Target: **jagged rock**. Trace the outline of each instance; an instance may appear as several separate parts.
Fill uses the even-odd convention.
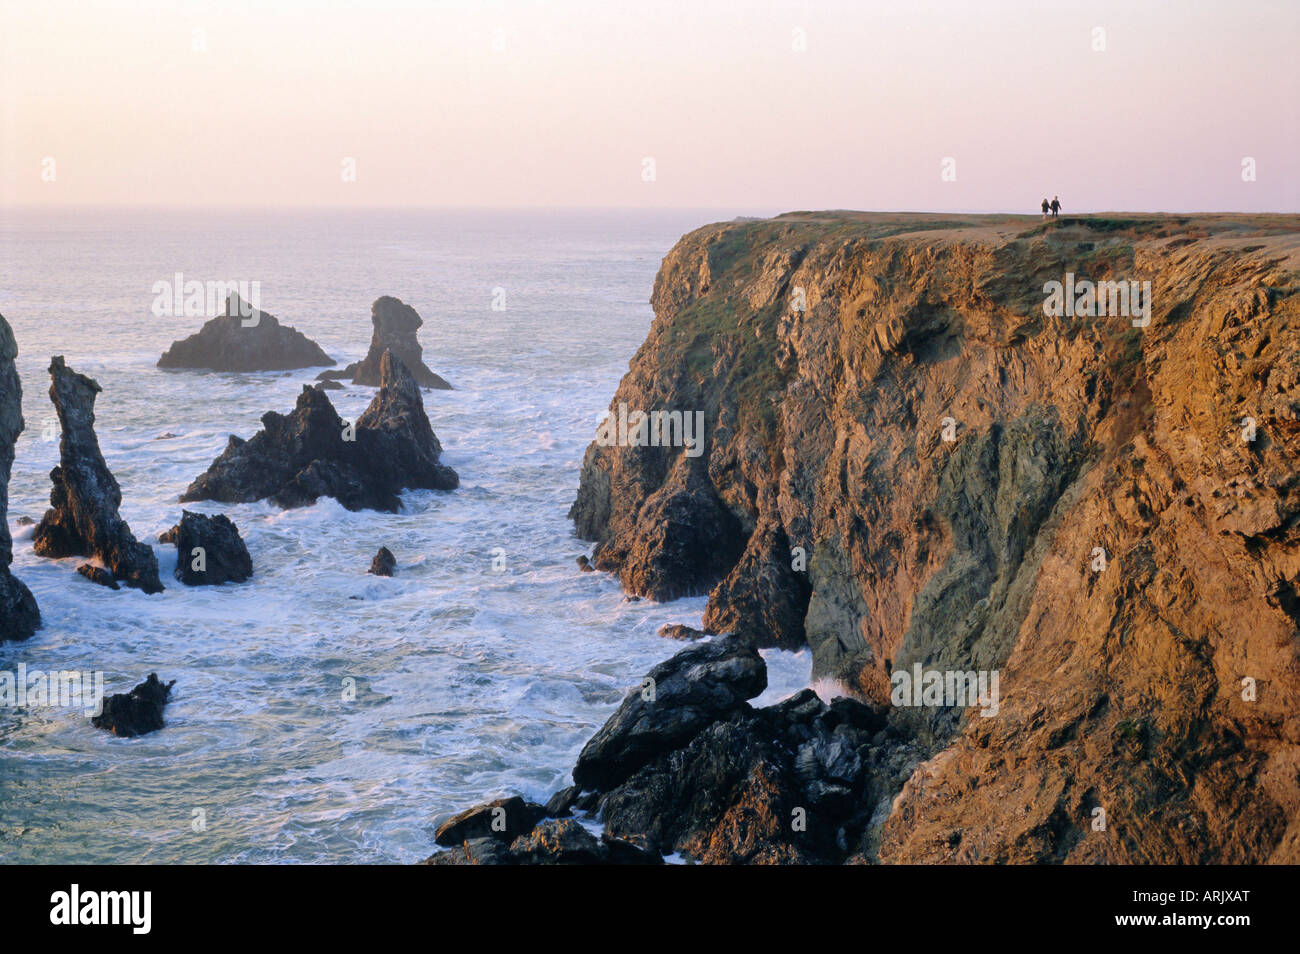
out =
[[[179,553],[175,577],[186,585],[193,586],[244,582],[253,576],[253,566],[250,554],[235,524],[225,515],[210,516],[183,510],[181,522],[160,537],[160,542],[174,542]]]
[[[17,525],[21,527],[32,526],[37,522],[32,518],[24,515],[18,517],[16,520]]]
[[[595,572],[595,568],[591,564],[589,558],[585,555],[580,555],[576,561],[582,573]]]
[[[456,471],[438,462],[442,448],[426,417],[418,386],[403,365],[387,353],[382,362],[383,384],[369,406],[348,431],[324,392],[305,385],[293,413],[287,416],[270,411],[262,417],[263,429],[247,441],[232,436],[226,449],[181,497],[181,501],[214,500],[227,503],[249,502],[266,498],[284,508],[310,505],[322,496],[334,497],[349,510],[372,509],[396,512],[401,504],[397,493],[404,489],[455,489],[459,483]]]
[[[94,401],[101,388],[95,381],[68,368],[62,356],[53,357],[49,369],[52,380],[50,394],[61,425],[60,464],[52,470],[51,507],[33,532],[33,548],[38,555],[55,559],[73,556],[91,557],[99,559],[116,580],[149,593],[162,592],[156,556],[150,547],[137,541],[118,511],[122,500],[119,486],[103,459],[94,429]]]
[[[315,388],[321,390],[345,390],[345,386],[336,380],[330,379],[323,379],[314,385]]]
[[[163,684],[155,673],[151,673],[146,681],[134,687],[129,693],[112,695],[104,699],[102,713],[91,718],[92,725],[124,737],[133,737],[163,728],[165,724],[161,715],[176,680]]]
[[[396,559],[390,550],[386,547],[381,547],[373,559],[368,572],[373,575],[391,577],[396,567]]]
[[[110,571],[103,567],[92,563],[83,563],[76,568],[77,573],[94,583],[113,590],[119,590],[120,587]]]
[[[568,817],[571,813],[571,808],[581,794],[580,786],[573,785],[560,790],[550,797],[544,806],[546,815],[550,817],[559,818]]]
[[[17,347],[11,328],[0,314],[0,642],[28,639],[39,627],[41,623],[39,608],[29,589],[9,571],[12,560],[12,540],[8,525],[8,485],[14,458],[14,444],[25,425],[21,412],[21,385],[15,366]],[[20,517],[17,522],[22,526],[24,518]]]
[[[677,640],[693,641],[704,637],[708,634],[694,628],[683,624],[665,624],[658,629],[657,633],[660,637]]]
[[[520,836],[511,843],[510,854],[516,863],[535,865],[586,865],[607,863],[607,852],[603,850],[600,842],[578,822],[572,819],[551,819],[540,823],[527,833]]]
[[[1078,217],[1045,229],[1015,217],[806,213],[705,227],[683,238],[663,262],[652,297],[656,320],[613,400],[634,409],[699,408],[707,415],[707,452],[688,466],[684,447],[591,446],[572,513],[579,536],[597,543],[594,562],[634,593],[670,595],[712,587],[705,628],[793,643],[804,633],[815,674],[880,707],[890,705],[894,677],[919,664],[928,671],[1000,673],[1001,706],[992,717],[969,705],[893,706],[869,761],[882,784],[868,795],[878,810],[852,857],[896,862],[1249,863],[1300,861],[1300,640],[1300,508],[1295,462],[1300,456],[1300,219],[1225,215]],[[1091,282],[1153,281],[1150,313],[1055,316],[1044,311],[1047,283],[1069,275]],[[662,506],[685,490],[726,510],[743,544],[711,564],[683,508]],[[801,797],[843,807],[844,784],[828,777]],[[1092,830],[1093,809],[1105,806],[1110,832]],[[827,752],[807,750],[804,770]]]
[[[234,293],[227,298],[225,314],[207,321],[196,334],[173,343],[156,364],[161,368],[204,369],[233,372],[275,371],[336,364],[317,344],[291,326],[283,326],[270,314],[253,308]]]
[[[388,350],[409,369],[419,386],[437,389],[451,389],[451,384],[424,365],[422,358],[422,348],[417,339],[417,331],[424,323],[414,308],[391,296],[381,296],[372,305],[372,338],[368,353],[362,361],[349,366],[336,376],[342,378],[350,377],[353,384],[375,386],[382,383],[382,357]]]
[[[530,803],[517,795],[494,800],[470,808],[444,821],[436,830],[435,841],[438,845],[449,846],[456,845],[469,839],[485,837],[495,838],[508,843],[531,830],[545,815],[545,809],[541,806]]]
[[[607,790],[653,758],[684,743],[708,725],[747,707],[746,700],[762,693],[767,684],[766,664],[754,649],[726,638],[690,647],[651,669],[642,685],[630,693],[610,719],[583,748],[573,771],[574,782],[584,789]]]

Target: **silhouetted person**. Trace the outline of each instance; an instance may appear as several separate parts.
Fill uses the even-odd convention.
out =
[[[1045,219],[1049,216],[1050,206],[1049,201],[1044,197],[1041,204],[1041,209],[1043,218]]]
[[[1054,196],[1050,206],[1052,217],[1055,218],[1059,217],[1059,213],[1061,209],[1061,204],[1059,201],[1059,197]]]

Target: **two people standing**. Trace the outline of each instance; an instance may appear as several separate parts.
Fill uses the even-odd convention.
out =
[[[1041,205],[1042,214],[1045,220],[1050,213],[1051,217],[1057,218],[1062,207],[1058,196],[1054,196],[1050,204],[1046,198],[1043,198]]]

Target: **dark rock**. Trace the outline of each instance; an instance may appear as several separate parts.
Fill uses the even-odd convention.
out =
[[[766,665],[755,649],[728,639],[719,639],[687,648],[651,670],[642,685],[631,692],[613,715],[581,751],[573,773],[574,782],[584,789],[605,791],[663,752],[678,748],[710,724],[748,707],[746,700],[762,693],[767,685]]]
[[[32,518],[24,515],[18,517],[16,521],[17,525],[21,527],[32,526],[37,522]]]
[[[662,855],[653,847],[644,835],[634,834],[615,836],[606,831],[601,834],[600,842],[605,851],[606,863],[617,865],[663,865]]]
[[[424,322],[413,308],[392,296],[381,296],[372,305],[372,337],[368,353],[362,361],[349,366],[341,377],[351,376],[353,384],[377,386],[382,382],[382,360],[384,353],[389,351],[409,369],[419,386],[437,389],[451,389],[451,385],[423,364],[422,348],[417,339],[417,332]]]
[[[15,365],[17,347],[10,326],[0,314],[0,642],[28,639],[41,625],[40,612],[35,600],[27,586],[11,574],[9,568],[12,562],[12,540],[8,525],[8,485],[14,458],[14,444],[25,426],[21,411],[21,386]],[[23,526],[26,518],[20,517],[17,522]]]
[[[118,591],[120,587],[111,573],[104,567],[90,563],[83,563],[76,568],[77,573],[94,583]]]
[[[571,809],[581,793],[581,789],[577,785],[564,788],[555,793],[545,804],[545,811],[547,816],[557,818],[568,817],[571,813]]]
[[[235,524],[223,514],[212,517],[183,510],[181,522],[164,536],[170,536],[178,549],[178,561],[175,575],[182,583],[192,586],[244,582],[253,576],[253,566],[250,554]]]
[[[175,545],[179,531],[179,524],[178,524],[159,534],[158,541],[161,544],[168,544]]]
[[[510,846],[510,854],[518,864],[545,865],[585,865],[606,863],[607,857],[600,842],[578,822],[572,819],[550,819],[540,823],[529,832],[515,839]]]
[[[594,572],[595,568],[591,564],[589,558],[585,555],[580,555],[577,559],[577,565],[583,573]]]
[[[173,343],[156,364],[161,368],[205,369],[234,372],[289,370],[336,363],[317,344],[292,327],[280,325],[274,316],[251,307],[233,294],[227,298],[225,314],[207,321],[196,334]]]
[[[707,634],[695,628],[681,624],[665,624],[658,629],[657,634],[661,637],[677,640],[692,641],[705,637]]]
[[[151,673],[145,682],[137,685],[128,694],[115,694],[104,699],[102,714],[92,717],[91,721],[94,726],[124,737],[133,737],[164,728],[162,713],[175,680],[165,684],[160,681],[155,673]]]
[[[711,592],[703,620],[704,632],[713,634],[729,633],[742,641],[760,648],[775,647],[794,650],[806,645],[804,622],[811,593],[808,575],[792,569],[790,543],[778,520],[769,513],[765,515],[749,538],[744,552],[729,573]]]
[[[348,510],[372,509],[396,512],[401,504],[397,493],[404,489],[454,489],[459,483],[456,471],[438,462],[442,448],[426,417],[418,386],[405,367],[388,353],[382,363],[384,383],[364,413],[347,430],[325,393],[305,385],[294,411],[287,416],[269,412],[262,417],[263,429],[247,441],[232,436],[226,449],[181,497],[182,502],[209,499],[229,503],[267,499],[284,508],[310,505],[323,496],[335,497]]]
[[[449,849],[435,853],[422,863],[428,865],[507,865],[515,863],[507,843],[492,837],[469,838],[461,844]]]
[[[336,380],[327,379],[319,381],[314,387],[319,390],[346,390],[345,386]]]
[[[373,575],[391,577],[396,567],[396,559],[390,550],[386,547],[381,547],[373,559],[368,572]]]
[[[95,381],[68,368],[60,355],[53,358],[49,370],[53,381],[50,392],[61,425],[60,464],[52,470],[51,506],[33,533],[33,548],[38,555],[54,559],[76,556],[97,558],[116,579],[148,593],[162,592],[156,557],[150,547],[137,541],[118,511],[122,500],[119,485],[106,465],[94,431],[94,401],[101,388]]]
[[[528,832],[545,816],[545,809],[518,796],[493,800],[470,808],[444,821],[436,830],[435,840],[438,845],[452,846],[474,838],[494,838],[507,843]]]

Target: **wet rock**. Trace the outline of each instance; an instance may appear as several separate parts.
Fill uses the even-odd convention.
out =
[[[567,817],[571,814],[571,809],[581,793],[580,787],[575,785],[564,788],[552,795],[545,805],[545,812],[548,817],[560,818]]]
[[[21,527],[33,526],[37,522],[32,518],[24,515],[18,517],[16,521],[17,525]]]
[[[632,691],[602,728],[585,745],[572,772],[575,783],[585,789],[605,791],[660,754],[679,747],[710,724],[748,707],[746,700],[762,693],[767,684],[766,665],[755,650],[732,640],[720,639],[690,647],[651,669],[640,687]]]
[[[233,293],[227,298],[225,314],[207,321],[196,334],[173,343],[156,364],[161,368],[184,369],[206,369],[231,372],[275,371],[330,365],[335,363],[317,344],[292,327],[280,325],[275,317],[252,307]]]
[[[320,381],[313,386],[317,389],[326,391],[331,390],[346,390],[345,386],[337,381],[330,379]]]
[[[580,555],[576,561],[578,566],[582,572],[586,573],[595,571],[595,568],[591,564],[589,558],[585,555]]]
[[[253,566],[250,554],[235,525],[226,515],[208,516],[183,510],[181,522],[165,535],[177,546],[178,560],[175,576],[184,584],[194,586],[244,582],[253,576]]]
[[[349,366],[338,376],[351,378],[353,384],[375,386],[380,385],[382,380],[382,360],[385,352],[390,352],[408,368],[419,386],[436,389],[451,389],[451,385],[423,364],[422,348],[417,339],[417,332],[424,322],[413,308],[392,296],[382,296],[373,303],[371,317],[373,329],[369,351],[362,361]]]
[[[650,843],[644,835],[634,834],[622,836],[615,836],[604,830],[599,841],[604,851],[606,863],[614,865],[663,865],[663,857]]]
[[[133,737],[164,728],[163,710],[176,680],[163,684],[155,673],[151,673],[146,681],[134,687],[129,693],[111,695],[103,700],[103,710],[100,715],[92,717],[91,721],[94,726],[124,737]]]
[[[76,568],[77,573],[94,583],[113,590],[119,590],[120,587],[109,570],[99,565],[90,563],[83,563]]]
[[[449,865],[507,865],[515,863],[507,843],[492,837],[480,837],[467,840],[460,844],[444,851],[437,852],[424,861],[423,864],[440,866]]]
[[[386,547],[381,547],[373,559],[368,572],[374,575],[388,577],[392,577],[396,566],[396,559],[390,550]]]
[[[510,845],[510,854],[516,863],[534,865],[587,865],[608,863],[607,855],[599,841],[579,823],[573,819],[549,819],[539,824],[529,832],[516,838]]]
[[[0,642],[24,640],[30,637],[42,624],[39,609],[29,589],[9,571],[12,560],[12,540],[8,525],[8,485],[14,458],[14,444],[25,426],[21,411],[21,386],[15,365],[17,347],[11,328],[0,314]],[[26,518],[20,517],[17,523],[22,527]]]
[[[52,470],[51,506],[33,533],[33,548],[38,555],[54,559],[76,556],[97,558],[116,580],[149,593],[162,592],[156,556],[150,547],[137,541],[119,512],[121,492],[100,451],[94,428],[94,402],[101,388],[95,381],[68,368],[62,356],[54,357],[49,368],[52,380],[50,392],[61,426],[60,465]]]
[[[349,510],[371,509],[396,512],[400,505],[399,492],[404,489],[454,489],[459,483],[456,471],[438,462],[442,448],[429,423],[417,384],[402,364],[387,353],[382,362],[383,386],[354,425],[346,428],[324,392],[305,385],[290,416],[269,412],[261,418],[264,429],[246,441],[234,436],[206,473],[195,480],[180,499],[184,502],[208,499],[229,503],[267,499],[284,508],[310,505],[323,496],[333,497]]]
[[[704,638],[707,634],[695,628],[681,624],[665,624],[658,629],[657,633],[660,637],[677,640],[692,641]]]
[[[474,838],[493,838],[508,843],[531,830],[546,813],[543,807],[526,801],[518,796],[497,799],[472,807],[444,821],[436,830],[435,841],[438,845],[453,846]]]

